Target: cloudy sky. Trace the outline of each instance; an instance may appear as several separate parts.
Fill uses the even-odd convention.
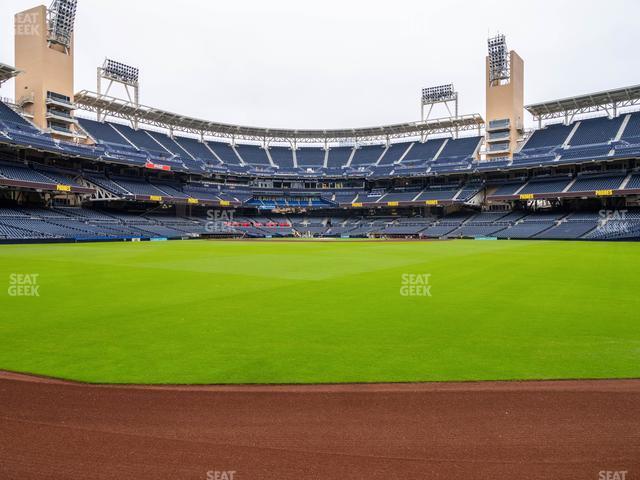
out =
[[[640,83],[640,57],[634,51],[640,43],[640,1],[632,0],[600,0],[476,1],[442,0],[351,1],[249,0],[218,1],[204,0],[79,0],[76,28],[76,89],[95,89],[95,69],[107,56],[141,68],[141,100],[144,104],[210,120],[269,127],[324,128],[371,126],[419,119],[419,92],[422,87],[452,82],[461,95],[461,113],[484,113],[484,59],[488,34],[506,33],[509,46],[525,58],[525,102],[529,103]],[[38,4],[33,0],[2,0],[0,7],[0,62],[13,64],[13,14]],[[0,89],[0,96],[14,98],[12,83]]]

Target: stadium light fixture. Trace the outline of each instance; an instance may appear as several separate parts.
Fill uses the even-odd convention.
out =
[[[446,84],[448,85],[443,85],[432,87],[422,89],[422,100],[423,104],[430,104],[436,102],[442,102],[450,100],[454,100],[457,98],[457,94],[454,90],[453,84]]]
[[[111,59],[106,59],[102,68],[102,73],[103,77],[134,86],[138,85],[139,79],[139,69]]]
[[[503,34],[499,34],[488,39],[488,53],[489,63],[490,83],[493,85],[498,85],[510,79],[510,68],[509,51],[507,45],[505,36]]]
[[[422,89],[421,104],[421,116],[422,122],[426,122],[431,118],[434,108],[437,104],[444,104],[445,107],[449,114],[449,118],[454,119],[458,119],[458,92],[455,91],[453,84],[445,84]],[[456,128],[455,135],[457,138],[458,132]],[[427,137],[421,137],[422,141]]]
[[[97,68],[97,91],[99,96],[107,96],[114,84],[121,84],[130,102],[137,108],[139,105],[139,68],[106,58],[102,66]],[[99,108],[97,114],[100,121],[106,119],[106,114]],[[138,124],[138,119],[134,117],[131,121],[133,127],[137,130]],[[103,80],[107,80],[108,86],[103,94],[102,85]]]
[[[74,28],[77,4],[77,0],[53,0],[48,12],[48,38],[49,42],[61,45],[68,49],[71,47],[72,36]]]

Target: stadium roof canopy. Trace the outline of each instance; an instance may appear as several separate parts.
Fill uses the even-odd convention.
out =
[[[135,125],[142,123],[169,130],[186,132],[203,136],[261,141],[316,143],[358,140],[388,140],[392,138],[415,137],[469,130],[480,129],[485,123],[481,115],[475,114],[416,122],[366,128],[319,130],[274,129],[233,125],[197,119],[142,105],[137,105],[130,101],[83,90],[76,94],[74,100],[77,107],[87,111],[95,112],[101,115],[128,120]]]
[[[18,75],[20,71],[11,66],[1,63],[0,64],[0,85],[14,77]]]
[[[578,114],[604,110],[608,111],[611,110],[615,116],[618,108],[631,106],[640,103],[640,85],[627,87],[593,93],[546,102],[529,105],[525,107],[533,116],[535,120],[545,120],[555,118],[564,117],[568,119]]]

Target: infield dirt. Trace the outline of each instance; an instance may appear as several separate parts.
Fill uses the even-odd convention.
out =
[[[4,479],[202,479],[217,478],[286,480],[291,479],[599,479],[600,472],[625,471],[627,480],[640,476],[640,380],[601,381],[509,382],[302,386],[150,387],[86,385],[6,373],[0,375],[0,477]]]

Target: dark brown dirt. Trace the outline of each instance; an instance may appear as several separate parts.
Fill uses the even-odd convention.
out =
[[[0,375],[0,479],[96,479],[221,479],[232,480],[347,479],[598,479],[601,471],[627,471],[626,480],[640,478],[640,381],[592,381],[374,385],[231,387],[137,387],[84,385],[6,373]]]

